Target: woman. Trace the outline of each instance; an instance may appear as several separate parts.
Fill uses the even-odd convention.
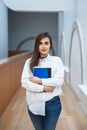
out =
[[[61,87],[63,83],[64,79],[64,68],[62,62],[60,58],[56,56],[50,56],[49,53],[52,47],[52,40],[49,34],[50,33],[41,33],[43,34],[39,34],[36,39],[34,50],[32,57],[27,60],[26,60],[23,71],[21,80],[22,84],[22,88],[23,86],[26,90],[26,95],[28,110],[28,112],[32,122],[35,129],[36,130],[55,130],[58,119],[61,112],[61,107],[62,109],[61,102],[59,97],[62,93],[62,91]],[[33,69],[35,66],[42,67],[50,67],[51,69],[51,78],[40,78],[33,76]]]

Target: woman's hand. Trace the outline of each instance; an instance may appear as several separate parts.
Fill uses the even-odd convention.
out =
[[[42,80],[40,78],[33,76],[34,77],[30,77],[30,81],[34,83],[41,84],[42,84]]]
[[[44,86],[43,91],[48,92],[53,92],[54,88],[53,86]]]
[[[33,76],[34,77],[30,77],[30,81],[34,83],[41,84],[42,84],[42,80],[40,78]],[[53,86],[44,86],[43,91],[48,92],[53,92],[54,88]]]

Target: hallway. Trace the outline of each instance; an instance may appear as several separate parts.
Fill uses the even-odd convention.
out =
[[[87,118],[85,114],[83,112],[80,106],[80,102],[75,94],[72,89],[68,85],[64,84],[63,89],[63,96],[62,94],[61,98],[63,105],[63,107],[61,115],[58,123],[57,126],[56,130],[87,130]],[[30,120],[27,113],[26,103],[25,96],[25,91],[21,86],[13,98],[5,111],[0,119],[0,130],[34,130],[34,129]]]

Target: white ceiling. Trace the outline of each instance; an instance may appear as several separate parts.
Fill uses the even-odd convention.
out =
[[[3,0],[3,1],[7,7],[11,9],[11,10],[18,11],[43,11],[54,12],[52,11],[56,12],[59,11],[63,11],[64,4],[64,0]]]

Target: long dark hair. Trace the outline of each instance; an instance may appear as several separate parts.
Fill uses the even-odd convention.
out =
[[[50,50],[52,47],[52,40],[50,34],[47,32],[43,33],[42,33],[38,35],[36,39],[33,53],[30,64],[30,69],[33,73],[33,68],[34,66],[38,66],[40,55],[39,50],[38,52],[39,48],[40,42],[43,38],[48,37],[50,41]]]

